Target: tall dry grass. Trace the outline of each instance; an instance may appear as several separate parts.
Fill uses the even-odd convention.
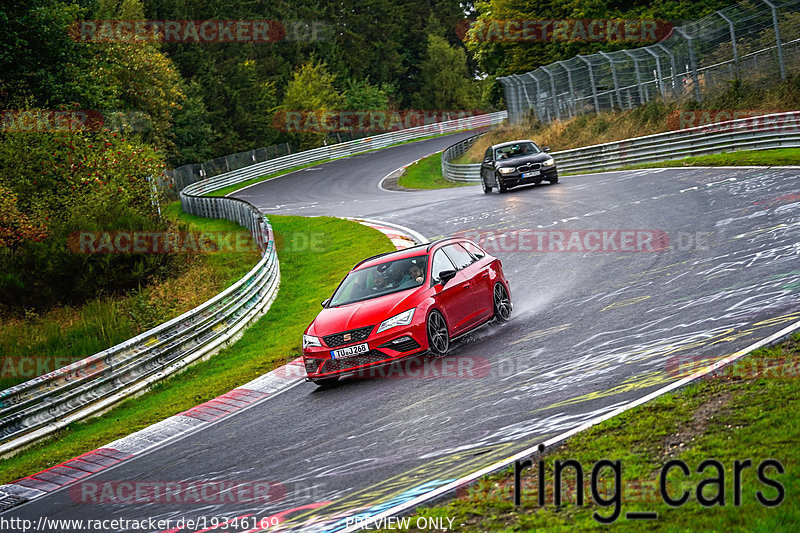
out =
[[[731,83],[726,89],[707,96],[702,104],[695,101],[673,102],[653,101],[632,110],[604,112],[600,114],[582,115],[568,120],[556,121],[545,125],[537,121],[520,125],[507,125],[498,127],[480,138],[456,163],[469,163],[480,162],[486,149],[491,145],[517,139],[531,139],[541,146],[548,146],[554,152],[669,131],[675,123],[673,115],[682,110],[740,110],[787,111],[800,109],[800,77],[775,85]]]

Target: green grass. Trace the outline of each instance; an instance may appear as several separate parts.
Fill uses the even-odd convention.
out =
[[[101,446],[229,391],[300,355],[302,332],[320,309],[319,302],[330,295],[346,272],[361,258],[394,249],[389,239],[375,230],[350,221],[321,217],[314,218],[271,216],[270,221],[275,232],[281,272],[281,285],[276,299],[268,312],[247,330],[238,342],[206,361],[198,363],[181,373],[155,385],[151,391],[137,398],[126,401],[100,417],[71,425],[46,440],[2,462],[0,484],[34,473]]]
[[[789,166],[800,165],[800,148],[781,148],[779,149],[757,150],[747,150],[702,156],[690,157],[676,160],[632,165],[624,168],[627,169],[697,166]]]
[[[800,422],[796,416],[800,398],[800,333],[782,345],[759,350],[742,359],[719,376],[707,378],[634,409],[570,438],[562,447],[545,453],[547,498],[543,507],[538,506],[538,477],[536,467],[523,470],[522,506],[513,507],[513,474],[510,470],[481,479],[455,498],[438,506],[418,509],[416,516],[453,518],[458,531],[573,531],[605,528],[592,517],[593,512],[605,517],[612,515],[613,507],[604,508],[591,501],[590,472],[598,460],[621,460],[623,496],[620,516],[612,527],[616,529],[640,531],[786,531],[795,529],[800,517],[797,495],[800,488]],[[553,463],[569,459],[577,460],[583,467],[587,498],[582,506],[577,505],[574,489],[574,469],[567,469],[564,479],[572,481],[573,491],[557,508],[553,502]],[[702,481],[716,476],[716,470],[710,467],[701,473],[695,472],[703,461],[712,458],[721,462],[725,470],[725,506],[704,507],[697,501],[696,490]],[[692,495],[682,507],[670,508],[661,499],[657,482],[663,466],[671,459],[679,459],[689,466],[691,474],[685,477],[677,469],[667,477],[670,494],[676,498],[687,488]],[[768,509],[757,502],[756,493],[760,490],[766,498],[777,499],[777,491],[758,480],[757,466],[766,459],[779,460],[786,472],[780,475],[772,468],[766,475],[784,486],[785,498],[780,506]],[[734,505],[733,461],[750,459],[753,466],[742,473],[741,506]],[[632,511],[654,511],[658,513],[657,521],[626,520],[625,513]],[[613,472],[606,468],[601,493],[609,500],[614,497]],[[708,499],[719,492],[713,484],[702,492]],[[788,373],[782,375],[775,369],[782,369]]]
[[[437,189],[470,185],[475,184],[461,183],[454,183],[447,180],[443,177],[441,170],[441,159],[442,153],[440,152],[421,159],[407,167],[401,176],[398,181],[398,185],[412,189]]]
[[[110,295],[95,299],[82,306],[66,306],[55,309],[41,315],[30,314],[24,319],[7,318],[0,322],[0,352],[3,356],[0,372],[0,390],[28,380],[108,348],[185,312],[225,289],[243,276],[260,259],[257,253],[240,253],[194,254],[186,259],[170,279],[155,281],[126,295]],[[165,215],[187,225],[190,231],[226,232],[247,231],[233,222],[195,217],[180,212],[179,202],[175,202],[162,209]]]

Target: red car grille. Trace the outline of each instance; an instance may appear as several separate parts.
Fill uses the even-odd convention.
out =
[[[320,372],[325,373],[336,372],[385,360],[390,359],[390,357],[379,350],[374,349],[357,356],[330,360],[326,360]]]
[[[335,347],[355,342],[366,340],[369,336],[374,326],[370,326],[362,328],[356,329],[322,337],[327,346],[331,347]]]

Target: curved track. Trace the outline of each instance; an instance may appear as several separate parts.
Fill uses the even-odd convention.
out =
[[[488,249],[502,259],[513,292],[514,312],[509,324],[484,327],[452,349],[453,365],[446,378],[352,380],[326,391],[304,382],[195,433],[93,476],[90,481],[185,480],[263,481],[281,484],[286,493],[265,503],[185,504],[77,504],[65,489],[6,512],[2,517],[170,519],[248,516],[248,520],[281,514],[279,530],[342,530],[345,516],[374,513],[530,446],[680,378],[679,363],[724,357],[800,319],[800,194],[796,169],[689,169],[645,170],[564,177],[560,184],[518,189],[506,195],[483,195],[477,186],[434,191],[394,192],[379,188],[380,178],[396,168],[471,134],[467,133],[423,141],[329,163],[256,185],[237,193],[269,214],[365,217],[405,225],[431,238],[462,232],[513,232],[516,238],[485,242]],[[670,248],[654,252],[533,252],[521,235],[536,236],[535,231],[646,230],[666,232]],[[172,531],[198,531],[202,526]]]

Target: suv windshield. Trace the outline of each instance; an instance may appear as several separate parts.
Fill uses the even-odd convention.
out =
[[[521,156],[539,154],[541,151],[538,146],[532,142],[521,142],[496,149],[496,160],[508,159]]]
[[[339,306],[421,286],[425,282],[426,274],[427,254],[383,263],[370,267],[350,272],[339,286],[329,302],[328,307]]]

